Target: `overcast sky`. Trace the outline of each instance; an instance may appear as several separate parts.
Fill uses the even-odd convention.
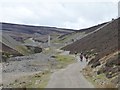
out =
[[[56,1],[50,0],[0,0],[1,5],[0,10],[2,12],[0,15],[0,21],[5,22],[15,23],[24,24],[37,25],[48,26],[52,26],[65,28],[78,29],[85,28],[91,26],[107,21],[111,20],[113,18],[117,18],[118,16],[118,0],[68,0],[54,0]]]

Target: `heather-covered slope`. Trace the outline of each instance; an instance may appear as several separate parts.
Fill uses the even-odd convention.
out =
[[[96,57],[98,59],[104,56],[114,52],[118,50],[118,23],[119,25],[118,20],[119,22],[120,18],[118,19],[117,19],[111,22],[111,23],[97,31],[98,32],[94,32],[94,33],[87,36],[77,41],[76,42],[62,48],[62,49],[70,51],[72,53],[76,52],[75,51],[79,52],[83,51],[81,52],[91,51],[89,50],[94,50],[94,52],[98,54]]]

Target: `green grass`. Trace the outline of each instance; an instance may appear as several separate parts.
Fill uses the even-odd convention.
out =
[[[96,75],[96,78],[99,79],[105,79],[105,77],[106,77],[104,73],[103,73],[99,75]]]
[[[28,39],[23,42],[30,44],[31,43],[33,43],[33,41],[29,39]]]
[[[109,81],[111,80],[107,79],[105,74],[103,73],[98,75],[94,75],[94,74],[90,72],[93,72],[89,69],[91,68],[87,68],[87,70],[83,70],[83,74],[88,81],[90,82],[95,86],[93,87],[100,88],[114,88],[114,85]],[[104,81],[104,85],[103,83]]]
[[[9,84],[9,87],[16,88],[45,88],[48,83],[48,82],[50,78],[51,72],[49,71],[46,71],[32,75],[21,77],[21,78],[14,81],[13,83]]]
[[[17,51],[24,55],[29,55],[30,53],[30,52],[27,48],[27,47],[20,45],[21,46],[16,46]]]
[[[27,85],[27,88],[35,88],[33,87],[40,88],[45,88],[48,83],[51,73],[49,71],[45,71],[45,72],[38,74],[34,75],[36,76],[31,77],[31,81],[32,83]],[[39,81],[37,85],[36,82],[38,81]]]
[[[73,40],[76,40],[77,37],[81,35],[85,35],[85,33],[84,32],[80,33],[82,32],[78,33],[73,33],[66,35],[65,36],[61,38],[57,38],[52,41],[54,43],[61,43],[74,42]]]
[[[58,38],[52,41],[54,43],[64,43],[70,40],[74,34],[74,33],[71,35],[65,35],[64,37],[60,38]]]
[[[70,64],[75,62],[75,58],[69,55],[56,55],[56,60],[57,60],[59,64],[56,66],[59,68],[63,68]]]

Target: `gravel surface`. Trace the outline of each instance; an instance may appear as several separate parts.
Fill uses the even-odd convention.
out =
[[[21,77],[22,76],[30,75],[36,73],[36,72],[40,72],[46,70],[48,70],[50,65],[53,64],[55,64],[55,60],[51,58],[50,59],[50,55],[46,55],[42,53],[39,53],[34,55],[28,56],[24,56],[12,58],[9,62],[5,63],[2,64],[2,80],[4,85],[5,83],[5,85],[9,84],[15,80],[16,79]]]
[[[67,68],[63,69],[62,69],[52,74],[50,81],[49,80],[47,87],[45,88],[94,88],[94,86],[86,80],[84,76],[82,75],[81,71],[86,65],[85,59],[84,62],[80,62],[79,59],[79,57],[77,57],[77,61],[79,62],[69,65]]]

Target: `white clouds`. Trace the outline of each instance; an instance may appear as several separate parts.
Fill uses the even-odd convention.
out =
[[[2,21],[16,22],[19,22],[17,23],[21,22],[26,19],[31,19],[34,15],[35,17],[34,13],[35,12],[33,12],[28,9],[24,7],[13,7],[15,8],[11,7],[4,7],[4,9],[2,11],[2,18],[3,16]]]
[[[67,28],[71,28],[80,29],[89,27],[95,25],[95,23],[91,21],[86,20],[85,18],[80,17],[76,20],[78,21],[72,22],[65,22],[63,26],[65,26]]]
[[[79,0],[80,2],[79,2],[76,0],[69,0],[72,2],[68,2],[65,0],[65,2],[62,0],[63,1],[55,0],[24,0],[26,1],[20,0],[2,0],[0,1],[2,4],[2,14],[0,14],[0,20],[6,22],[20,23],[27,24],[42,25],[53,26],[71,28],[78,29],[80,28],[87,27],[106,21],[111,20],[111,18],[116,17],[117,17],[117,3],[108,2],[108,0],[103,0],[107,2],[82,2],[87,0]],[[91,0],[89,1],[93,1],[95,0]],[[49,2],[46,2],[47,1]]]

